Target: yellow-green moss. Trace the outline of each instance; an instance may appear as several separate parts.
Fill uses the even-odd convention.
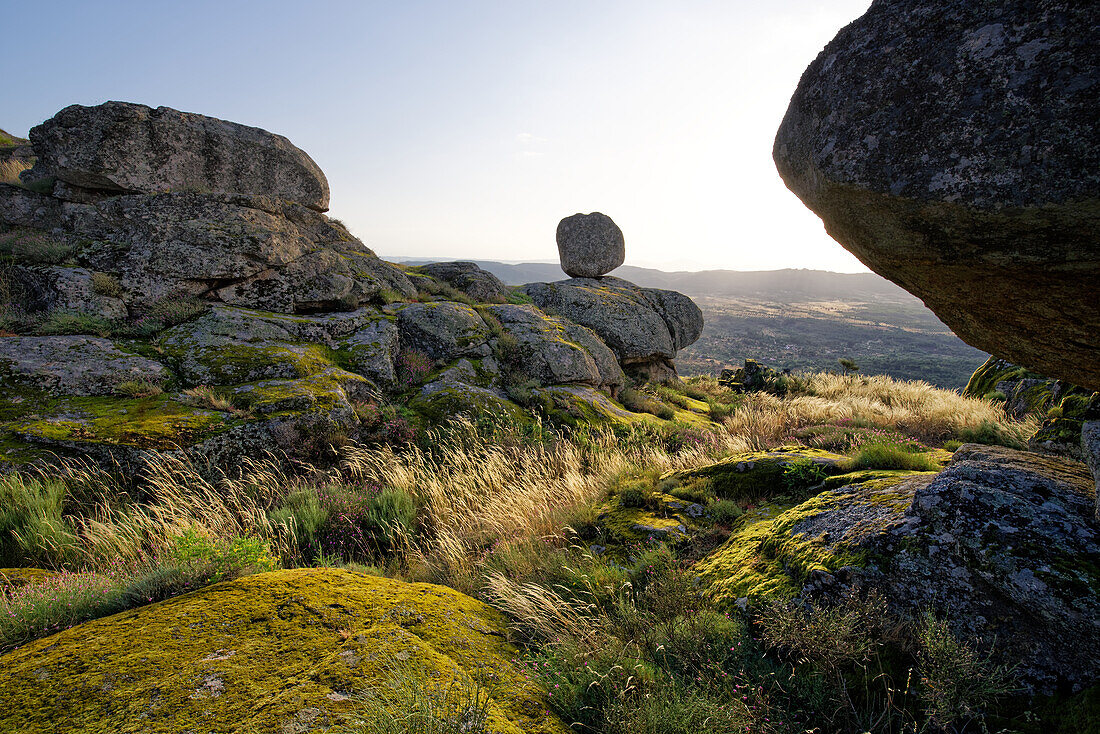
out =
[[[788,491],[790,487],[784,476],[787,468],[792,462],[811,460],[818,464],[825,474],[837,474],[842,472],[841,466],[846,457],[823,450],[803,447],[781,447],[773,450],[734,454],[720,461],[669,476],[686,485],[708,486],[711,493],[719,497],[734,499],[773,497]]]
[[[753,601],[776,598],[788,598],[797,594],[814,570],[833,572],[844,566],[862,566],[872,560],[871,550],[876,538],[900,520],[920,483],[930,481],[936,472],[859,472],[848,475],[846,483],[839,477],[831,480],[837,487],[820,493],[800,503],[782,499],[751,511],[737,521],[730,537],[722,547],[695,565],[708,594],[719,604],[730,606],[743,597]],[[824,524],[828,530],[815,535],[810,530],[815,519],[833,513],[835,521]]]
[[[553,400],[553,407],[550,411],[552,417],[569,425],[589,425],[593,426],[612,425],[628,426],[637,423],[652,421],[661,424],[665,423],[653,416],[632,413],[621,407],[607,396],[592,387],[559,385],[540,388],[534,391],[538,395],[547,395]]]
[[[264,377],[306,377],[323,371],[335,363],[334,355],[328,348],[312,344],[277,344],[255,345],[240,343],[228,343],[215,346],[198,346],[184,342],[163,347],[164,355],[180,366],[183,373],[200,377],[199,382],[214,384],[236,384],[255,381]]]
[[[191,732],[195,734],[239,732],[324,731],[356,716],[355,693],[391,684],[397,667],[429,689],[477,681],[489,695],[490,731],[508,734],[567,732],[566,726],[546,713],[545,694],[512,664],[518,652],[505,640],[503,617],[486,605],[450,589],[427,584],[411,584],[337,569],[305,569],[266,573],[216,585],[191,594],[88,623],[35,642],[0,657],[0,685],[6,705],[0,708],[1,731],[97,733]]]
[[[152,448],[171,448],[175,446],[192,444],[227,428],[226,415],[217,412],[199,409],[176,401],[164,395],[143,398],[89,397],[71,397],[58,400],[49,411],[15,420],[7,424],[7,428],[18,437],[27,441],[116,444]]]
[[[348,403],[343,384],[356,382],[367,383],[366,378],[334,367],[323,372],[294,380],[269,380],[233,387],[234,394],[252,411],[269,416],[286,417],[308,412],[331,411]]]
[[[969,397],[982,398],[995,391],[997,383],[1007,380],[1029,379],[1046,379],[1040,375],[1030,372],[1024,368],[1002,359],[992,356],[972,374],[962,394]]]
[[[802,588],[786,573],[781,561],[772,554],[764,552],[763,544],[771,535],[776,516],[788,509],[790,505],[779,504],[767,506],[751,511],[738,520],[731,536],[721,548],[695,565],[695,570],[701,579],[707,594],[718,604],[731,608],[741,597],[753,600],[792,598]]]
[[[52,575],[54,573],[47,570],[35,568],[0,568],[0,592],[16,587],[40,583]]]
[[[408,402],[409,408],[422,415],[433,423],[442,423],[455,415],[476,416],[490,414],[518,423],[529,423],[533,420],[528,413],[511,401],[496,395],[489,390],[472,386],[455,384],[438,388],[426,395],[420,393]]]

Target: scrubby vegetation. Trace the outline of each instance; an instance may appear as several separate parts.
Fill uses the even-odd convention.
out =
[[[524,430],[494,419],[454,422],[414,436],[391,427],[403,419],[392,406],[364,403],[356,409],[378,429],[376,443],[343,445],[328,468],[271,459],[248,461],[232,476],[166,453],[152,456],[136,479],[74,461],[0,479],[0,566],[48,568],[49,573],[23,583],[15,570],[0,597],[0,647],[9,649],[83,621],[275,566],[340,566],[406,580],[441,583],[488,600],[508,615],[531,676],[545,685],[553,709],[580,732],[784,731],[960,731],[982,726],[995,701],[1012,690],[1010,671],[999,669],[971,641],[954,639],[940,619],[893,619],[879,598],[853,596],[839,606],[809,607],[779,601],[737,609],[703,593],[691,565],[752,519],[755,496],[713,494],[718,484],[676,478],[724,456],[785,447],[795,458],[779,466],[774,492],[784,496],[821,485],[834,472],[867,469],[930,471],[943,465],[942,445],[976,436],[1015,445],[1034,428],[1033,420],[1011,421],[994,404],[917,384],[860,375],[813,374],[793,377],[779,395],[763,392],[738,394],[706,377],[667,386],[638,385],[623,403],[645,413],[696,416],[697,422],[559,429],[535,422]],[[477,732],[478,691],[454,691],[441,698],[405,687],[397,676],[392,689],[362,693],[365,711],[386,697],[410,701],[408,722],[364,723],[363,731],[447,731],[459,708]],[[691,534],[657,533],[672,502],[695,503]],[[216,410],[235,410],[227,394],[196,387],[188,399]],[[399,363],[405,379],[414,380],[425,367],[417,354],[405,353]],[[798,450],[848,457],[835,468],[798,457]],[[121,394],[142,395],[157,387],[138,382],[117,387]]]

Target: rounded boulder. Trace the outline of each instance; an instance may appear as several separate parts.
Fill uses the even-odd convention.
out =
[[[556,239],[562,268],[567,275],[579,278],[593,278],[600,277],[622,265],[625,259],[625,242],[623,233],[610,217],[598,212],[587,214],[576,214],[561,220],[556,231]]]

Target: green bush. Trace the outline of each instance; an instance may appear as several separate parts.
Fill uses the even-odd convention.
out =
[[[211,538],[190,528],[175,539],[165,556],[176,564],[193,571],[196,578],[209,583],[232,579],[253,573],[273,570],[278,566],[266,543],[261,539],[249,536],[237,536],[230,538]]]
[[[707,512],[711,519],[715,524],[727,527],[731,526],[743,513],[743,509],[737,501],[722,499],[718,499],[711,502],[707,507]]]
[[[43,566],[57,568],[75,559],[78,553],[78,539],[70,525],[63,516],[63,505],[66,499],[67,487],[63,482],[11,474],[0,476],[0,566],[13,567]]]
[[[36,333],[42,335],[64,335],[87,334],[102,337],[111,336],[116,330],[117,326],[114,322],[97,315],[72,311],[58,310],[50,313],[35,329]]]
[[[999,445],[1023,450],[1027,448],[1027,442],[1005,432],[998,423],[990,421],[984,421],[974,428],[962,428],[957,431],[957,438],[964,443],[976,443],[990,445]]]
[[[648,499],[648,495],[640,486],[627,486],[620,491],[618,497],[620,506],[624,508],[640,508],[646,506]]]
[[[925,453],[917,453],[911,452],[900,446],[890,443],[872,443],[860,447],[848,460],[846,466],[849,470],[870,469],[919,471],[938,471],[940,467],[933,457]]]
[[[625,386],[619,393],[618,400],[626,409],[636,413],[648,413],[654,415],[663,420],[672,420],[675,416],[675,410],[647,395],[640,390]]]
[[[786,487],[789,491],[795,491],[818,485],[828,477],[825,467],[809,458],[802,458],[790,462],[783,467],[783,480]]]
[[[293,534],[298,551],[304,561],[309,562],[312,555],[312,550],[318,546],[318,536],[329,517],[329,510],[323,506],[317,492],[312,489],[303,489],[291,493],[284,498],[279,507],[268,512],[268,518],[274,523],[288,527]]]

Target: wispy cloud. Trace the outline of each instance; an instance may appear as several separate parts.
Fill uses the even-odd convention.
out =
[[[516,135],[516,140],[520,145],[525,146],[535,145],[548,142],[546,138],[538,136],[528,132],[523,132]]]

